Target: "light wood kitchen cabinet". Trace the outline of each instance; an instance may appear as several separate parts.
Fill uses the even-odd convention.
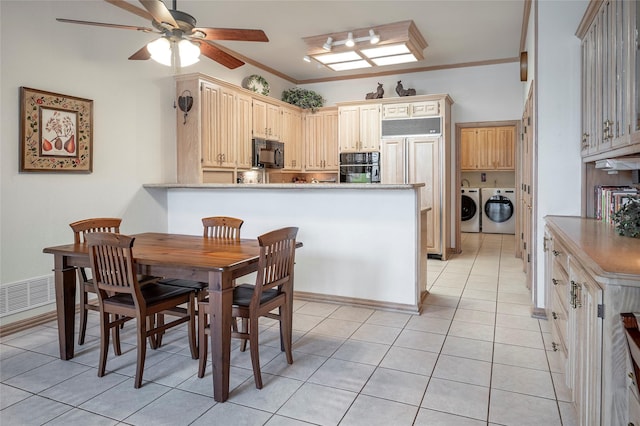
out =
[[[259,138],[280,141],[281,125],[281,111],[280,106],[254,98],[253,101],[253,135],[255,138]]]
[[[561,363],[566,385],[571,390],[570,397],[578,416],[578,425],[627,425],[629,421],[628,353],[624,329],[620,320],[620,312],[638,312],[640,308],[640,266],[636,261],[640,256],[640,245],[632,238],[618,236],[612,225],[591,219],[576,217],[546,216],[545,247],[546,292],[549,296],[548,313],[552,321],[552,349],[562,354]]]
[[[339,167],[338,142],[338,110],[335,108],[324,108],[314,113],[305,113],[303,117],[303,124],[305,163],[305,171],[337,171]]]
[[[640,99],[637,94],[640,87],[640,75],[638,61],[640,53],[636,48],[639,23],[640,17],[637,12],[638,2],[617,0],[609,0],[601,2],[591,2],[576,33],[582,44],[582,77],[581,81],[582,103],[582,134],[580,142],[582,156],[587,162],[609,157],[640,153]]]
[[[391,119],[412,118],[434,116],[440,116],[440,101],[422,101],[420,102],[395,103],[383,104],[382,109],[382,119]]]
[[[379,151],[380,137],[380,130],[381,104],[374,104],[353,105],[345,106],[339,106],[338,110],[339,118],[339,148],[340,152],[366,152]]]
[[[424,187],[420,188],[421,211],[430,210],[426,212],[425,231],[427,253],[436,254],[441,254],[445,251],[443,245],[441,216],[444,216],[446,209],[441,196],[442,179],[446,179],[441,170],[441,153],[444,148],[442,137],[399,137],[383,138],[381,146],[381,183],[386,184],[417,183],[424,183]]]
[[[243,93],[238,93],[236,99],[237,131],[236,136],[237,158],[237,168],[250,169],[252,165],[252,97]]]
[[[303,140],[302,133],[302,114],[297,108],[288,108],[282,107],[282,126],[281,139],[285,146],[285,170],[298,171],[302,170],[303,166],[303,155],[302,144]]]
[[[461,129],[461,139],[460,143],[461,155],[461,170],[466,171],[493,170],[510,171],[515,169],[515,126],[504,126],[502,127],[491,127],[465,128]]]

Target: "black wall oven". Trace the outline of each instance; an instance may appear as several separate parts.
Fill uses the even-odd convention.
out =
[[[380,152],[357,152],[355,153],[344,153],[340,154],[340,183],[380,183]]]

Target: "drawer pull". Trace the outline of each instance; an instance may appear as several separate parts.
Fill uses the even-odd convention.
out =
[[[558,317],[557,313],[556,312],[552,312],[552,315],[553,319],[557,319]]]
[[[558,351],[558,344],[554,342],[552,342],[552,348],[554,352],[557,351]]]
[[[559,282],[560,281],[554,278],[552,278],[552,281],[553,285],[558,285]]]
[[[557,257],[558,255],[559,257],[560,253],[559,251],[554,249],[555,250],[552,250],[553,255]]]

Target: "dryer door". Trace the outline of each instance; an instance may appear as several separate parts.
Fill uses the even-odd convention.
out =
[[[472,219],[475,215],[477,211],[477,207],[476,203],[472,198],[468,196],[463,194],[461,198],[461,221],[467,221]]]
[[[513,215],[514,211],[514,207],[510,199],[501,195],[493,195],[485,202],[484,211],[488,219],[496,223],[502,223],[508,221]]]

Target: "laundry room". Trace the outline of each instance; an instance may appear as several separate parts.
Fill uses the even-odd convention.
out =
[[[517,200],[516,195],[515,151],[514,146],[516,126],[492,126],[490,127],[478,127],[460,128],[460,196],[460,231],[470,233],[515,234]]]

